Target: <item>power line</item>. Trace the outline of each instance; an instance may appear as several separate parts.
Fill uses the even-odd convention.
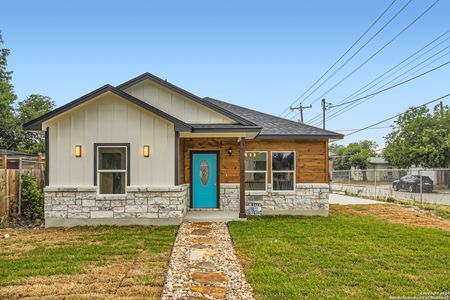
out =
[[[368,128],[372,130],[379,129],[383,129],[392,128],[392,126],[379,126],[381,127],[376,127]],[[357,129],[346,129],[334,130],[333,128],[333,131],[339,132],[354,131],[359,130]]]
[[[397,34],[387,43],[361,64],[355,69],[333,86],[315,100],[310,104],[313,104],[322,98],[328,93],[334,89],[344,81],[347,79],[362,67],[388,46],[402,34],[407,30],[413,25],[438,3],[441,0],[437,0],[431,5],[423,12],[404,28]]]
[[[342,102],[343,102],[351,98],[356,95],[357,96],[363,93],[379,84],[380,82],[375,84],[361,92],[361,90],[362,90],[379,79],[385,76],[393,70],[395,69],[414,56],[419,53],[440,38],[450,32],[450,30],[449,30],[444,33],[425,46],[418,50],[402,61],[367,84],[349,96],[345,98]],[[425,55],[448,40],[450,37],[447,37],[447,38],[439,43],[433,47],[412,60],[408,63],[395,71],[386,78],[388,78],[398,72]],[[448,48],[448,47],[444,49],[435,54],[426,60],[430,59],[439,53]]]
[[[397,0],[393,0],[390,4],[377,18],[364,32],[340,57],[334,64],[330,67],[304,92],[294,101],[293,101],[289,107],[293,105],[298,101],[307,93],[332,69],[348,54],[351,50],[373,27],[386,13],[394,4]],[[279,116],[284,115],[288,110],[289,112],[289,108],[286,108]]]
[[[329,120],[333,119],[338,116],[343,114],[348,111],[360,105],[374,97],[376,95],[374,95],[367,98],[360,102],[356,103],[351,103],[346,107],[344,107],[335,112],[328,117],[327,120]],[[450,54],[450,52],[448,52],[434,60],[411,74],[412,75],[413,75],[430,65],[434,63],[436,61],[449,54]],[[416,65],[415,67],[414,67],[385,84],[379,89],[377,90],[379,91],[385,86],[417,67]],[[316,124],[319,122],[317,121],[314,123]],[[403,77],[406,78],[407,76]],[[396,82],[399,83],[399,81]]]
[[[312,95],[327,82],[338,72],[352,59],[368,44],[392,22],[412,1],[413,0],[409,0],[396,14],[373,35],[366,43],[362,46],[348,59],[324,81],[322,83],[306,96],[306,98],[308,98]],[[311,103],[309,104],[313,104],[319,100],[319,98],[323,98],[327,92],[321,96]]]
[[[383,87],[388,85],[417,67],[423,63],[436,55],[436,54],[398,76],[385,84],[379,89],[372,93],[356,99],[338,104],[329,106],[332,108],[336,108],[345,105],[348,107],[344,107],[330,115],[326,120],[330,120],[346,112],[372,98],[376,95],[383,92],[404,84],[421,77],[427,74],[445,66],[450,63],[449,61],[425,72],[418,75],[402,81],[398,81],[393,85],[383,89]],[[436,61],[449,54],[450,52],[444,54],[418,70],[413,72],[412,76],[426,67],[432,64]],[[316,117],[314,118],[318,121],[312,123],[317,125],[320,120]],[[450,47],[450,45],[444,49],[437,53],[437,54]],[[410,75],[403,77],[404,79]],[[360,101],[360,103],[355,103]]]
[[[426,106],[434,102],[436,102],[450,96],[450,92],[449,94],[447,94],[438,98],[432,100],[424,104],[414,107],[410,108],[404,112],[385,119],[381,121],[377,122],[373,124],[360,129],[354,131],[344,136],[354,135],[352,134],[354,134],[368,129],[398,117],[404,114],[413,109],[416,109],[421,107]]]
[[[353,100],[342,103],[337,105],[333,105],[333,107],[339,107],[343,105],[350,104],[361,100],[370,97],[381,93],[407,83],[411,81],[421,77],[427,74],[443,67],[449,64],[450,64],[450,61],[447,61],[447,62],[425,72],[413,77],[409,79],[393,85],[387,88],[381,90]]]
[[[448,30],[409,56],[399,63],[388,70],[359,89],[338,103],[339,104],[345,101],[350,99],[355,96],[358,96],[367,91],[378,85],[381,81],[370,87],[365,89],[368,86],[380,79],[384,77],[392,71],[422,51],[438,40],[442,37],[448,34],[450,30]],[[447,38],[422,54],[411,61],[382,80],[384,80],[388,78],[404,68],[412,63],[417,60],[424,55],[428,53],[449,39]],[[307,123],[313,122],[321,116],[321,112],[310,119]],[[418,66],[415,67],[402,74],[403,75],[407,73],[413,69]],[[425,61],[431,58],[438,54],[435,54],[429,58],[425,60]],[[388,84],[396,80],[398,77],[388,83]],[[386,86],[387,84],[383,85]],[[364,89],[366,90],[362,91]]]

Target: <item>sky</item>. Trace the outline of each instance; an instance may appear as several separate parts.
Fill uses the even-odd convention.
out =
[[[5,44],[11,51],[7,68],[13,71],[13,82],[19,101],[34,93],[50,96],[59,107],[107,83],[117,85],[145,72],[150,72],[199,96],[208,96],[276,115],[280,114],[319,78],[363,33],[394,0],[248,1],[43,1],[6,1],[2,3],[0,26]],[[403,7],[407,5],[384,29],[318,90],[304,100],[303,105],[313,104],[313,108],[305,110],[305,122],[321,112],[320,100],[323,93],[328,102],[336,104],[450,29],[450,0],[441,0],[421,18],[368,62],[329,92],[324,93],[338,83],[381,48],[431,5],[436,0],[396,0],[385,14],[341,62],[345,61]],[[349,111],[328,121],[325,128],[336,131],[359,129],[446,94],[450,93],[450,64],[418,79],[378,95]],[[409,73],[418,70],[434,59],[440,58],[415,75],[447,62],[450,42],[449,33],[423,51],[441,42],[443,43],[388,79],[385,83],[420,63],[437,52],[441,52]],[[390,131],[389,122],[347,137],[338,143],[346,144],[364,139],[372,139],[383,148],[384,136]],[[290,114],[291,118],[298,119],[298,115]],[[443,103],[450,104],[449,97]]]

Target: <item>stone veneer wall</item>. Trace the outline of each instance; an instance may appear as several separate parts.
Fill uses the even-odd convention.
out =
[[[145,187],[127,187],[127,195],[107,196],[98,195],[95,187],[47,187],[44,189],[45,195],[45,219],[46,227],[63,226],[90,225],[97,225],[101,224],[112,225],[152,225],[175,224],[181,223],[187,211],[189,202],[189,185],[182,185],[178,186],[165,186],[157,187],[153,186]]]
[[[329,205],[328,197],[329,189],[328,184],[320,184],[313,183],[309,184],[296,184],[296,188],[295,192],[272,192],[272,185],[269,183],[267,192],[246,192],[246,202],[256,202],[262,205],[262,215],[275,214],[287,214],[310,215],[328,215]],[[221,184],[220,199],[220,208],[224,210],[239,210],[239,184]]]

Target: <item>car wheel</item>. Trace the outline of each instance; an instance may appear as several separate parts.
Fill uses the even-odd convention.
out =
[[[394,191],[399,191],[399,185],[398,184],[394,184],[393,187]]]
[[[414,193],[415,191],[415,186],[414,185],[410,185],[408,189],[409,192]]]

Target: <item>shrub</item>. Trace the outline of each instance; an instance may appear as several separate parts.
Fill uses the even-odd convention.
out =
[[[39,187],[35,178],[28,175],[22,175],[22,213],[25,217],[31,221],[38,219],[42,219],[44,215],[44,195],[43,191]]]

